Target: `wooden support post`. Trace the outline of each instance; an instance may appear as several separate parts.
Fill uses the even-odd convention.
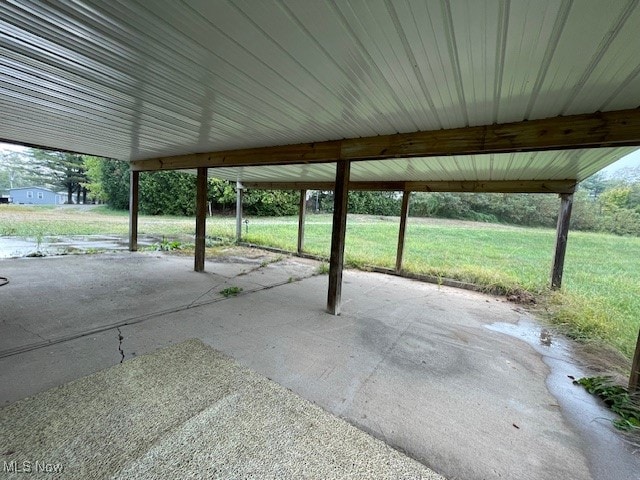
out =
[[[560,194],[561,202],[557,225],[557,232],[551,278],[551,289],[560,289],[562,280],[565,254],[566,250],[569,228],[573,199],[573,194]]]
[[[396,266],[395,268],[396,272],[400,272],[402,270],[403,254],[405,242],[406,223],[407,221],[409,206],[409,201],[411,192],[407,191],[404,191],[403,194],[398,239],[396,262]]]
[[[634,357],[632,363],[630,378],[629,383],[629,392],[640,392],[640,330],[639,332]]]
[[[139,199],[139,171],[130,170],[130,185],[129,208],[129,251],[137,251],[138,223]]]
[[[242,193],[243,187],[241,182],[237,181],[236,184],[236,242],[239,243],[242,241]]]
[[[305,226],[306,204],[306,190],[302,189],[304,190],[300,190],[299,213],[297,250],[298,254],[302,254],[304,249],[304,232]]]
[[[196,272],[203,272],[205,267],[205,249],[207,202],[207,174],[208,172],[206,167],[198,167],[197,172],[196,212],[196,227],[195,250],[195,266],[194,268]]]
[[[344,259],[344,252],[346,231],[348,196],[348,186],[350,174],[350,161],[339,161],[336,166],[336,178],[334,194],[334,206],[332,230],[329,275],[329,282],[327,308],[328,312],[334,315],[339,315],[340,313],[342,278]]]

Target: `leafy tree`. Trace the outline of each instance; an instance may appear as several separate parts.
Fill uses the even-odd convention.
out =
[[[348,195],[348,213],[357,214],[365,214],[385,216],[396,216],[400,214],[401,196],[398,192],[392,192],[382,191],[378,192],[372,191],[350,191]],[[333,211],[334,196],[333,191],[313,191],[311,197],[317,207],[313,209],[318,213],[329,213]]]
[[[140,176],[139,194],[140,198],[140,212],[145,214],[195,215],[196,178],[193,174],[174,171],[161,171],[159,172],[142,172]],[[125,162],[103,159],[90,159],[87,163],[89,180],[88,189],[115,209],[128,209],[129,193],[129,167]],[[243,201],[245,212],[251,215],[275,216],[296,214],[298,206],[298,193],[266,190],[248,190],[244,195]],[[208,198],[214,209],[235,209],[236,195],[234,183],[210,177],[208,181]]]
[[[98,169],[89,169],[90,179],[90,185],[99,190],[110,207],[117,209],[129,209],[129,187],[130,183],[129,174],[130,169],[127,163],[122,161],[107,159],[103,159],[99,164]]]
[[[243,209],[246,214],[260,216],[277,216],[294,215],[298,212],[299,198],[299,192],[295,191],[267,190],[262,190],[252,189],[245,191],[243,199]]]
[[[596,198],[586,189],[579,189],[574,193],[574,198],[570,223],[571,229],[587,231],[595,231],[599,229],[599,225],[601,214],[601,202]],[[557,220],[557,213],[554,219]]]
[[[211,202],[212,209],[224,213],[229,208],[235,209],[236,195],[235,185],[228,181],[215,178],[208,178],[208,201]]]
[[[439,198],[434,194],[420,192],[412,193],[410,205],[409,206],[409,215],[416,217],[435,217],[439,207]]]
[[[92,198],[102,203],[106,202],[108,198],[107,194],[104,189],[103,184],[102,170],[103,164],[106,160],[95,156],[85,156],[84,160],[87,180],[83,185],[89,192]]]
[[[579,183],[579,189],[586,190],[588,194],[595,198],[599,197],[599,195],[607,189],[610,183],[610,182],[602,172],[599,172],[595,174]]]
[[[316,191],[311,194],[315,199],[315,203],[317,208],[315,208],[316,213],[329,213],[333,211],[333,207],[334,199],[333,191]]]
[[[631,192],[631,187],[620,185],[603,192],[600,198],[601,202],[605,210],[613,210],[623,208],[627,208],[629,204],[629,200]]]
[[[195,215],[196,181],[196,176],[185,172],[160,171],[158,172],[142,172],[140,176],[139,192],[140,196],[140,212],[153,215]]]
[[[640,178],[637,182],[630,185],[630,190],[628,198],[628,208],[632,209],[638,213],[640,213]]]
[[[348,198],[348,212],[356,214],[364,214],[386,216],[396,216],[400,214],[401,202],[401,195],[396,192],[388,192],[350,191]]]

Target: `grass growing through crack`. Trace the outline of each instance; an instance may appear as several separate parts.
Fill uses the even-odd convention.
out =
[[[317,270],[317,274],[320,275],[325,275],[329,273],[329,264],[323,261],[318,265]]]
[[[226,298],[228,298],[232,296],[236,296],[244,290],[240,287],[235,286],[231,286],[220,291],[220,294],[224,296]]]
[[[407,226],[404,267],[407,271],[472,282],[498,291],[509,292],[523,289],[545,297],[551,320],[562,326],[573,337],[586,341],[603,341],[630,358],[640,326],[640,238],[571,231],[569,238],[562,292],[550,293],[548,287],[555,233],[552,229],[527,228],[490,224],[432,219],[410,218]],[[16,206],[0,206],[0,234],[35,238],[40,235],[128,234],[128,213],[110,210],[105,207],[85,208],[70,206],[51,208]],[[348,220],[345,259],[346,265],[361,267],[372,265],[394,268],[399,218],[350,215]],[[244,240],[294,251],[297,246],[297,217],[249,218],[248,233],[243,229]],[[195,234],[194,218],[140,215],[138,233],[168,237]],[[305,228],[305,251],[325,257],[329,255],[331,223],[331,215],[308,215]],[[210,217],[207,222],[207,234],[232,243],[235,236],[235,219],[231,217]]]

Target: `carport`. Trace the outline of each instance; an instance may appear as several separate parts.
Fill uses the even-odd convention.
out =
[[[636,2],[439,1],[376,2],[159,2],[152,7],[146,2],[21,3],[0,5],[2,16],[2,80],[0,140],[125,160],[131,164],[131,249],[136,250],[138,176],[140,171],[198,169],[195,270],[204,270],[205,189],[208,172],[246,187],[335,190],[328,312],[339,313],[348,190],[397,190],[405,195],[399,239],[397,270],[401,270],[403,237],[409,194],[414,191],[559,193],[561,200],[551,285],[560,288],[573,193],[577,183],[630,152],[640,143],[640,70],[637,59],[640,8]]]
[[[206,181],[209,174],[241,183],[244,187],[294,189],[332,189],[335,193],[327,308],[330,314],[340,314],[347,197],[349,190],[390,190],[404,193],[396,270],[402,269],[402,243],[411,191],[547,193],[560,195],[561,202],[551,284],[559,289],[575,185],[640,146],[640,35],[640,4],[636,1],[425,1],[419,0],[307,1],[149,2],[133,0],[126,2],[7,2],[0,4],[0,104],[2,141],[119,159],[131,165],[130,248],[136,251],[138,172],[179,169],[198,171],[195,271],[204,271]],[[631,385],[638,385],[640,342],[632,368]]]

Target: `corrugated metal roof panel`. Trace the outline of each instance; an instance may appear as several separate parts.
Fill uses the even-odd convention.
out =
[[[500,63],[496,65],[496,100],[492,106],[494,113],[493,121],[497,123],[506,123],[524,120],[530,102],[535,100],[541,82],[545,77],[547,65],[554,51],[554,47],[567,6],[565,2],[554,0],[541,0],[536,2],[507,2],[506,23],[498,45],[501,50]]]
[[[602,110],[634,108],[640,106],[640,65],[637,54],[640,43],[640,7],[638,1],[596,1],[519,0],[508,2],[493,0],[353,0],[321,3],[314,0],[145,1],[70,0],[57,2],[0,2],[0,139],[132,160],[190,153],[306,142],[507,122]],[[502,157],[453,158],[430,160],[428,171],[420,171],[421,161],[403,163],[404,173],[416,180],[423,174],[445,179],[473,175],[498,179],[513,175],[500,168]],[[546,154],[528,155],[532,170],[521,175],[584,175],[585,160],[539,166]],[[373,178],[395,173],[379,165],[368,165]],[[519,170],[520,155],[514,155],[509,165]],[[561,174],[560,164],[570,169]]]
[[[625,81],[627,76],[618,72],[613,72],[605,77],[594,78],[594,72],[598,67],[631,55],[631,51],[635,49],[634,42],[627,44],[617,41],[623,39],[627,28],[638,28],[637,22],[640,18],[633,15],[638,9],[638,2],[604,2],[597,0],[585,0],[571,3],[565,20],[561,26],[556,45],[550,44],[549,64],[537,95],[530,111],[530,115],[536,118],[566,114],[573,112],[595,111],[593,100],[600,97],[601,101],[613,92],[615,88]],[[634,97],[627,100],[635,107],[640,104],[640,91]],[[582,93],[585,84],[590,84],[589,95]],[[637,56],[635,61],[630,64],[637,67]]]
[[[351,181],[358,182],[413,181],[470,181],[565,180],[584,180],[611,162],[634,151],[632,147],[618,148],[582,149],[559,151],[505,153],[497,154],[381,160],[351,162]],[[230,167],[212,168],[210,172],[211,176],[233,181],[270,183],[295,182],[333,182],[335,178],[335,168],[333,164],[307,164],[301,165],[247,167]]]
[[[566,106],[563,113],[568,115],[586,108],[592,111],[604,111],[615,109],[616,105],[612,103],[619,91],[625,89],[626,84],[640,78],[640,68],[638,57],[640,50],[640,34],[638,30],[640,23],[640,8],[637,2],[628,2],[627,8],[622,10],[611,26],[609,36],[606,36],[598,47],[599,49],[592,61],[590,67],[579,84],[580,89],[575,97],[567,99]],[[627,100],[636,101],[636,106],[640,105],[640,88],[626,91]],[[617,91],[606,91],[601,85],[614,85],[619,84]]]

